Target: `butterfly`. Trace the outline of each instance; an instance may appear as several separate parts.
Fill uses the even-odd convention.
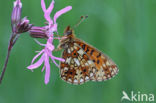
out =
[[[69,26],[65,29],[64,34],[64,35],[60,41],[59,46],[58,44],[58,49],[64,49],[63,54],[62,52],[62,57],[65,61],[64,62],[60,62],[60,74],[62,79],[67,82],[75,85],[82,84],[88,81],[103,81],[108,80],[115,76],[118,72],[118,69],[116,64],[107,56],[97,49],[85,42],[75,37],[74,32],[74,30]]]

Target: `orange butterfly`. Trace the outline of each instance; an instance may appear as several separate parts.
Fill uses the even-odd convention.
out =
[[[62,56],[63,59],[65,59],[65,62],[61,62],[60,65],[60,70],[61,78],[65,81],[69,83],[77,85],[78,84],[82,84],[90,80],[93,81],[104,81],[110,79],[116,75],[118,73],[118,69],[116,64],[108,57],[104,54],[95,48],[81,40],[75,37],[73,29],[72,29],[68,26],[65,30],[64,35],[60,41],[60,43],[58,47],[58,49],[64,49]]]

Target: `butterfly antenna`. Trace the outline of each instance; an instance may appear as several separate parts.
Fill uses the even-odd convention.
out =
[[[88,15],[84,16],[81,16],[80,19],[77,24],[75,24],[73,28],[77,28],[87,17],[88,19]]]

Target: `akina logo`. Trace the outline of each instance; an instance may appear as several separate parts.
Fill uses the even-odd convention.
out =
[[[129,96],[125,91],[122,91],[123,97],[122,95],[121,101],[128,100],[128,101],[141,102],[149,102],[149,103],[154,101],[154,94],[150,93],[149,94],[143,93],[139,92],[141,91],[136,92],[132,91],[131,92]]]

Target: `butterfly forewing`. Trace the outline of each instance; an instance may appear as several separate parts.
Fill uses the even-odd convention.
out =
[[[89,45],[86,43],[78,39],[77,39],[76,43],[82,48],[89,58],[91,60],[92,60],[96,68],[96,73],[94,73],[94,75],[91,79],[91,80],[96,81],[100,81],[110,79],[115,76],[118,72],[118,69],[115,63],[107,56],[95,48],[90,45]]]

